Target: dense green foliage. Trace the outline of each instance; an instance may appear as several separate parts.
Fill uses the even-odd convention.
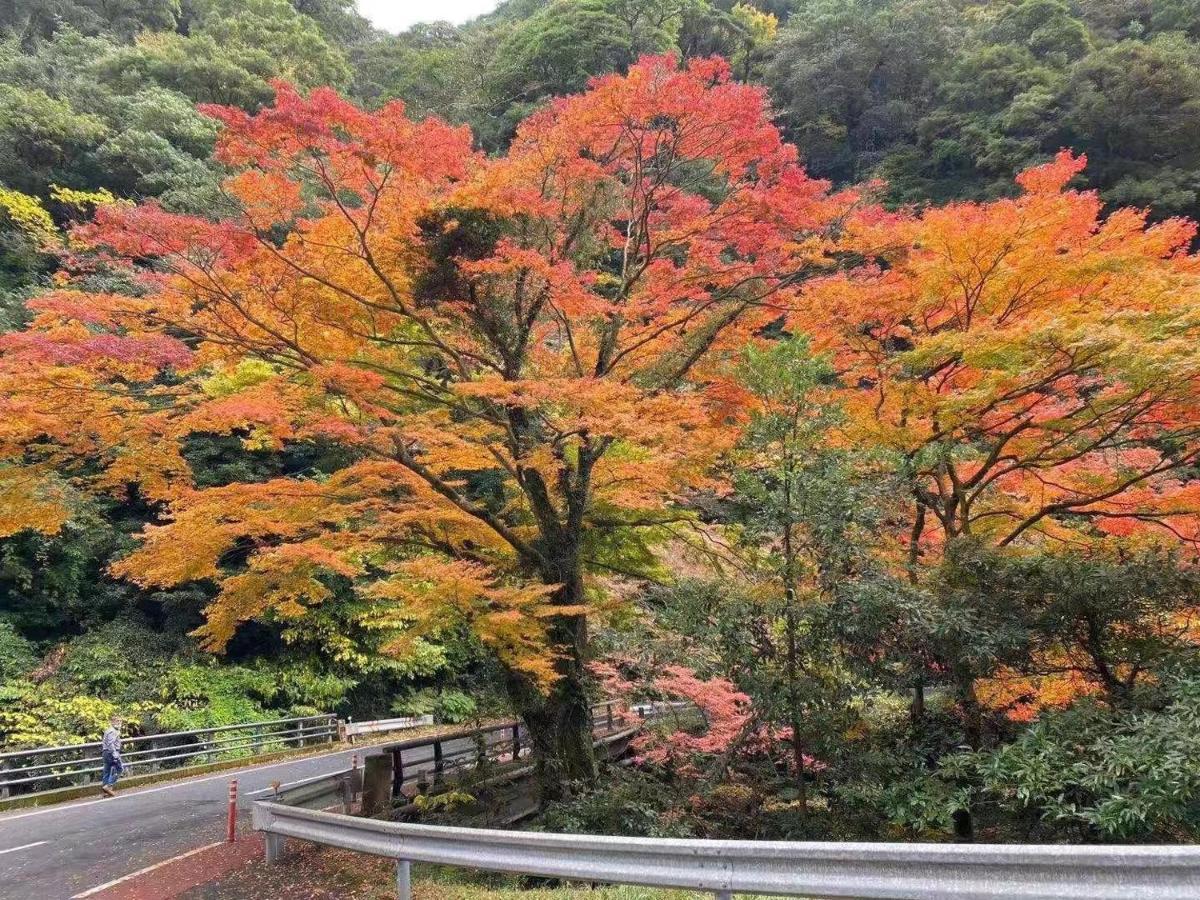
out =
[[[1089,176],[1108,202],[1152,206],[1159,215],[1195,214],[1197,207],[1196,135],[1200,125],[1200,47],[1195,40],[1195,25],[1180,3],[1070,3],[1063,0],[982,3],[965,0],[918,2],[814,0],[799,4],[777,46],[767,77],[789,130],[806,155],[814,172],[843,181],[879,175],[889,181],[893,198],[910,201],[993,196],[1011,190],[1013,172],[1063,146],[1089,154]]]
[[[470,124],[485,147],[496,148],[509,137],[516,122],[545,97],[581,89],[590,75],[623,68],[639,53],[667,49],[689,56],[719,53],[734,60],[737,73],[767,85],[789,138],[797,143],[811,173],[842,183],[884,177],[894,201],[915,202],[1008,194],[1014,173],[1065,146],[1089,154],[1088,178],[1110,203],[1152,206],[1158,215],[1196,214],[1200,207],[1200,164],[1195,137],[1200,131],[1200,14],[1191,3],[1118,0],[1085,3],[1066,0],[799,0],[751,4],[779,20],[779,31],[762,31],[730,0],[508,0],[493,13],[461,27],[422,26],[395,37],[380,35],[350,51],[356,62],[355,92],[369,100],[400,96],[419,110]]]

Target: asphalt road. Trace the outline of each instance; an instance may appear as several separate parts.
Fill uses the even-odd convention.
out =
[[[247,819],[252,801],[267,796],[275,780],[284,785],[347,769],[355,752],[361,758],[378,750],[368,744],[354,749],[211,774],[183,781],[129,789],[112,798],[84,799],[47,808],[0,814],[0,900],[66,900],[92,888],[190,850],[225,839],[229,780],[239,779],[239,814]],[[404,752],[405,774],[432,767],[432,748],[423,747]],[[446,743],[446,755],[469,748],[468,740]]]

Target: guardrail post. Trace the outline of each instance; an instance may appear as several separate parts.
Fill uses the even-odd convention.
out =
[[[613,711],[612,702],[606,703],[607,724],[607,728],[609,731],[613,731]]]
[[[270,833],[265,833],[265,860],[268,865],[273,865],[278,862],[284,851],[286,838],[282,835]]]
[[[720,890],[715,893],[715,900],[733,900],[733,895],[731,891],[725,890]]]
[[[412,895],[411,890],[411,868],[409,860],[398,860],[396,863],[396,871],[397,893],[399,900],[411,900]]]
[[[444,767],[443,750],[441,740],[435,740],[433,745],[434,759],[434,784],[440,784],[443,780]]]

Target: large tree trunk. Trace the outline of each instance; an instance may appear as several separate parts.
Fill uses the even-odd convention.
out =
[[[573,786],[591,786],[598,776],[593,742],[589,700],[585,692],[584,668],[587,639],[587,619],[582,616],[563,616],[551,620],[550,638],[559,654],[557,663],[558,679],[548,690],[534,683],[522,673],[510,672],[507,679],[508,694],[516,712],[526,722],[536,760],[537,779],[542,800],[554,800],[570,795]],[[557,605],[577,608],[582,602],[582,586],[579,578],[571,578],[559,588],[554,600]]]
[[[578,680],[564,680],[558,683],[548,696],[525,697],[526,703],[520,705],[519,710],[529,729],[531,742],[536,758],[536,772],[540,796],[543,801],[560,799],[571,794],[573,788],[590,786],[596,781],[597,773],[591,729],[588,701]]]

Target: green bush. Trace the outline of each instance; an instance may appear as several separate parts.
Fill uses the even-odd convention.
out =
[[[452,690],[440,693],[434,708],[435,719],[440,722],[450,724],[458,724],[469,720],[477,714],[478,706],[473,698],[461,692]]]
[[[609,766],[602,775],[601,788],[548,807],[539,820],[538,827],[550,832],[604,834],[653,837],[687,837],[693,835],[677,791],[651,773]]]
[[[935,770],[900,772],[872,798],[885,810],[891,822],[911,834],[950,833],[957,815],[970,811],[978,828],[1001,838],[1027,840],[1061,839],[1064,835],[1078,841],[1193,841],[1200,832],[1200,678],[1169,676],[1136,706],[1115,707],[1093,699],[1080,700],[1068,709],[1047,712],[1007,744],[985,751],[952,753],[943,757]]]
[[[142,704],[120,711],[115,703],[92,696],[59,694],[27,681],[9,681],[0,686],[0,746],[7,750],[65,744],[84,743],[98,740],[111,716],[118,711],[135,720],[146,714],[151,707]]]
[[[433,715],[436,722],[444,724],[459,724],[476,717],[479,711],[479,704],[473,697],[457,690],[439,690],[432,688],[425,688],[396,700],[392,705],[392,712],[402,716],[414,716]]]
[[[1117,709],[1086,700],[1063,712],[1047,714],[1012,743],[978,759],[983,800],[1010,814],[1035,813],[1043,822],[1076,826],[1083,837],[1148,840],[1193,840],[1200,831],[1200,678],[1190,677],[1167,681],[1163,706],[1156,709]]]
[[[252,665],[229,664],[202,653],[185,637],[161,633],[136,622],[112,623],[53,649],[39,667],[30,645],[5,624],[0,629],[0,747],[15,748],[95,741],[114,712],[125,716],[133,733],[153,733],[210,727],[333,711],[353,685],[352,679],[311,670],[300,664],[277,666],[262,662]],[[26,675],[37,666],[41,670],[36,684]]]
[[[17,633],[10,623],[0,621],[0,682],[24,676],[36,665],[37,658],[32,644]]]

